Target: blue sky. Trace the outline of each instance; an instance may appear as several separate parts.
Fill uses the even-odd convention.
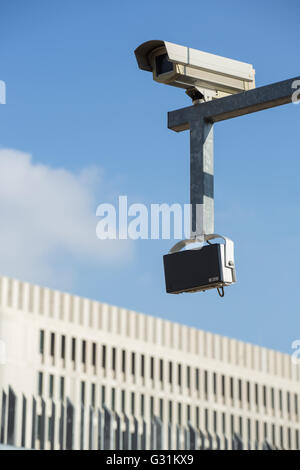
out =
[[[189,133],[176,134],[167,129],[167,112],[190,104],[183,91],[154,83],[150,75],[137,69],[133,51],[141,43],[150,39],[162,39],[254,64],[257,86],[299,76],[299,2],[271,0],[246,2],[234,1],[215,1],[208,9],[206,1],[128,1],[64,0],[40,1],[2,0],[0,19],[0,78],[7,84],[7,105],[0,105],[0,214],[2,220],[0,259],[1,273],[172,320],[291,353],[291,342],[300,337],[300,306],[298,269],[300,262],[299,243],[300,173],[299,140],[300,106],[290,105],[215,125],[215,183],[216,231],[235,240],[238,283],[227,289],[224,300],[218,297],[216,291],[187,295],[173,296],[165,294],[162,257],[170,248],[172,241],[141,241],[104,246],[95,239],[96,207],[100,202],[116,202],[119,194],[128,195],[129,202],[154,203],[189,202]]]

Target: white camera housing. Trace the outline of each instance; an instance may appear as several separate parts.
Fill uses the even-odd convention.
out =
[[[153,73],[153,79],[158,82],[185,89],[190,89],[195,88],[203,94],[206,100],[218,98],[246,91],[255,88],[255,71],[252,65],[242,62],[226,58],[164,41],[156,40],[152,40],[142,44],[135,50],[135,54],[139,68]]]

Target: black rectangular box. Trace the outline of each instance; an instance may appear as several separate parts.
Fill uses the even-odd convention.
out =
[[[222,286],[223,285],[223,270],[221,258],[221,248],[220,244],[204,245],[201,249],[185,250],[163,256],[164,265],[166,288],[167,293],[172,293],[177,294],[183,292],[190,292],[209,289]]]

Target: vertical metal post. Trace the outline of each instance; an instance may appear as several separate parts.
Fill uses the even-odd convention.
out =
[[[131,450],[131,443],[130,426],[130,422],[128,416],[124,414],[125,429],[123,432],[123,449],[126,450]]]
[[[36,405],[36,400],[33,396],[32,405],[32,427],[31,444],[31,448],[34,449],[35,449],[36,443],[36,426],[37,422],[36,411],[37,403]]]
[[[90,406],[89,413],[89,450],[93,450],[94,434],[93,424],[94,418],[94,410],[92,406]]]
[[[103,407],[104,411],[104,449],[107,450],[111,450],[114,448],[113,437],[113,416],[109,409],[105,406]]]
[[[43,398],[41,401],[41,415],[39,418],[40,425],[39,428],[39,435],[40,445],[40,449],[43,450],[45,449],[45,432],[46,418],[45,401]]]
[[[184,428],[184,450],[190,450],[189,444],[190,444],[189,430],[188,428]]]
[[[142,432],[141,439],[141,450],[146,450],[147,448],[147,424],[145,420],[143,420]]]
[[[200,430],[199,429],[200,439],[200,450],[205,450],[205,437],[204,433]]]
[[[49,430],[49,436],[50,446],[50,450],[54,450],[55,448],[55,425],[56,421],[55,419],[56,407],[54,401],[52,400],[51,410],[51,414]]]
[[[239,434],[238,433],[234,433],[233,440],[234,446],[234,450],[243,450],[243,442]]]
[[[177,423],[176,428],[176,448],[177,450],[181,450],[181,428]]]
[[[121,420],[120,416],[116,413],[115,414],[116,423],[115,438],[115,450],[122,450],[122,435],[121,424]]]
[[[134,416],[134,430],[132,434],[132,450],[139,450],[139,443],[138,426],[138,421]]]
[[[213,450],[213,438],[210,432],[208,431],[206,431],[208,444],[208,449],[206,450]]]
[[[103,448],[103,422],[102,413],[100,409],[98,409],[98,426],[97,435],[98,433],[97,446],[98,450],[104,449]]]
[[[190,126],[190,199],[192,211],[192,235],[214,234],[214,161],[213,124],[205,121],[201,116],[199,119],[191,121]]]
[[[163,441],[163,424],[161,420],[157,417],[155,417],[154,420],[155,420],[156,428],[156,449],[158,450],[162,450],[164,442]]]
[[[27,401],[24,395],[22,397],[22,419],[21,438],[21,447],[25,448],[26,446],[26,427],[27,409]]]
[[[6,421],[6,409],[7,399],[7,395],[3,390],[2,392],[2,398],[1,417],[1,422],[0,439],[0,443],[3,444],[5,443],[5,431],[6,425],[5,427]]]
[[[220,450],[222,449],[221,440],[220,436],[217,434],[216,435],[216,450]]]
[[[80,424],[80,450],[83,450],[84,448],[84,430],[85,412],[83,403],[81,403],[81,407]]]
[[[172,450],[172,425],[169,421],[168,426],[168,450]]]
[[[59,423],[59,440],[60,450],[64,450],[64,436],[65,418],[65,408],[63,402],[61,402],[60,420]]]
[[[10,445],[15,445],[15,441],[16,427],[15,429],[17,399],[16,396],[11,387],[9,387],[8,402],[8,411],[7,432],[7,444]]]
[[[177,111],[169,114],[169,128],[180,132],[187,129],[190,129],[190,193],[191,215],[191,238],[214,233],[214,137],[213,122],[206,119],[202,113],[195,113],[195,106],[189,108]],[[176,123],[173,122],[174,113],[176,113],[175,118]],[[180,126],[185,123],[188,123],[182,127]]]
[[[196,431],[189,422],[188,426],[189,430],[189,450],[196,450]]]
[[[153,417],[151,420],[150,437],[150,450],[156,450],[156,427],[155,422]]]
[[[70,400],[67,397],[66,412],[66,450],[71,450],[73,449],[74,437],[74,407]]]

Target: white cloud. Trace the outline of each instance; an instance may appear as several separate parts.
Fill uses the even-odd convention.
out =
[[[33,163],[31,155],[11,149],[0,149],[0,273],[6,275],[43,284],[59,285],[61,280],[66,284],[66,277],[70,281],[76,270],[76,263],[97,266],[101,269],[105,269],[104,264],[123,261],[132,255],[132,243],[128,241],[102,240],[97,239],[95,230],[97,222],[95,213],[98,203],[96,195],[101,187],[101,172],[96,168],[88,168],[76,174],[66,170]],[[102,197],[105,202],[105,193]]]

